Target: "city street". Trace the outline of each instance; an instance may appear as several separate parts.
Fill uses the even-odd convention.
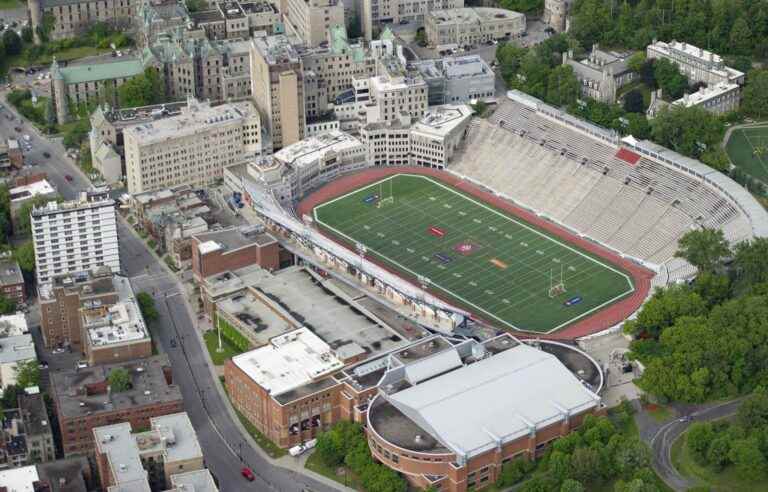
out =
[[[155,297],[160,319],[154,335],[162,350],[167,352],[172,364],[174,381],[181,388],[185,407],[196,430],[203,450],[207,466],[218,481],[222,492],[245,490],[299,492],[309,490],[316,492],[329,492],[343,487],[323,477],[316,479],[309,477],[295,458],[283,457],[279,466],[272,464],[260,449],[255,449],[249,436],[241,431],[216,387],[200,337],[196,332],[196,323],[184,302],[180,284],[147,248],[142,240],[130,230],[126,222],[121,218],[118,223],[123,271],[130,278],[135,290],[148,292]],[[86,178],[70,159],[66,158],[63,145],[43,138],[27,123],[22,123],[18,115],[10,122],[4,114],[13,110],[5,99],[5,93],[0,93],[1,102],[6,108],[0,116],[0,138],[29,134],[32,138],[32,150],[24,158],[38,163],[32,171],[47,173],[49,180],[66,200],[74,198],[78,191],[90,188]],[[249,466],[257,477],[254,482],[248,482],[240,474],[242,466]],[[46,150],[52,155],[48,160],[41,155]],[[22,132],[16,133],[13,126],[21,126]],[[175,349],[170,342],[173,337],[177,342]],[[66,175],[71,176],[71,182],[67,182]]]

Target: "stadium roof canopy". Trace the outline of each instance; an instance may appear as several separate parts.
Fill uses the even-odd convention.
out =
[[[576,415],[599,405],[600,398],[584,386],[555,356],[524,344],[520,344],[510,349],[419,383],[388,396],[389,402],[415,423],[444,445],[466,459],[484,452],[500,444],[512,441],[562,420],[567,415]]]

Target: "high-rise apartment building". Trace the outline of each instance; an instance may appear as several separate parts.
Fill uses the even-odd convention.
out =
[[[303,139],[305,129],[304,80],[302,64],[298,53],[287,36],[283,35],[256,38],[251,41],[251,71],[252,97],[270,134],[273,148],[276,150]]]
[[[83,192],[78,199],[62,203],[50,202],[43,206],[34,208],[31,213],[31,224],[36,263],[37,284],[45,284],[55,275],[73,272],[80,272],[106,266],[114,273],[121,270],[115,206],[115,202],[103,193]]]
[[[361,0],[362,4],[361,26],[366,39],[370,40],[374,38],[374,33],[377,27],[383,24],[398,24],[404,21],[420,24],[424,22],[425,16],[429,11],[460,8],[464,7],[464,0]]]
[[[127,128],[123,130],[128,191],[133,194],[182,185],[203,186],[221,177],[224,167],[235,163],[248,155],[255,155],[261,152],[262,143],[260,115],[249,101],[215,106],[189,98],[187,108],[183,108],[180,115]]]
[[[318,46],[326,40],[326,33],[330,28],[345,25],[344,12],[344,4],[338,0],[281,0],[280,7],[287,32],[296,36],[308,46],[313,47]]]

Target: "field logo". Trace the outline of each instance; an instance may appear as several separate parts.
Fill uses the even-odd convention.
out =
[[[508,265],[504,262],[496,258],[492,258],[490,261],[492,264],[501,269],[507,269]]]
[[[446,233],[445,232],[444,230],[434,226],[430,226],[428,229],[428,233],[436,237],[440,237],[440,238],[444,237]]]
[[[373,195],[369,195],[363,199],[364,203],[368,204],[372,204],[378,201],[379,199],[379,195],[377,194],[371,194]]]
[[[578,296],[571,298],[564,302],[564,306],[569,307],[578,304],[582,302],[582,297]]]
[[[446,255],[442,253],[435,253],[434,256],[437,260],[444,264],[450,263],[453,259],[449,256]]]
[[[471,254],[475,252],[480,247],[472,242],[461,242],[454,246],[453,250],[458,253],[466,256]]]

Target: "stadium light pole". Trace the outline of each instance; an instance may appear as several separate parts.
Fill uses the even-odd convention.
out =
[[[419,274],[418,279],[419,283],[421,287],[423,294],[423,302],[426,303],[427,288],[431,282],[431,280],[427,277]]]
[[[360,257],[360,269],[362,272],[364,260],[365,254],[367,251],[367,249],[365,245],[357,241],[356,245],[356,249]]]

